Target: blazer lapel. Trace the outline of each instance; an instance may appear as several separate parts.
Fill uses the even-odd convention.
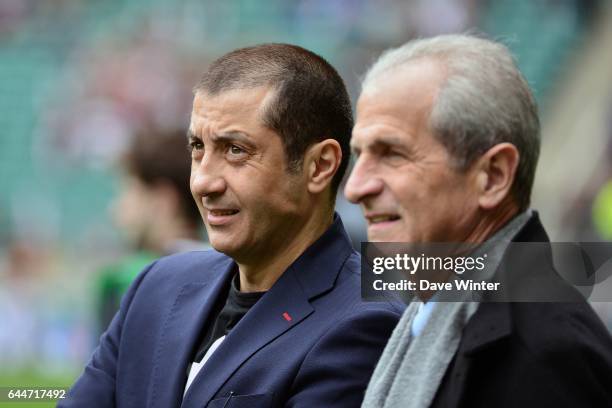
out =
[[[231,376],[246,360],[263,347],[307,318],[314,310],[309,300],[332,289],[344,262],[353,250],[340,218],[336,214],[332,226],[291,265],[266,294],[253,307],[232,330],[202,368],[200,372],[191,385],[183,401],[182,408],[200,407],[211,400]]]
[[[510,335],[512,330],[510,316],[510,303],[480,303],[478,310],[470,320],[464,330],[459,348],[452,364],[443,381],[444,387],[439,388],[438,392],[442,392],[444,396],[438,396],[439,401],[433,406],[460,406],[466,387],[472,365],[479,354],[485,352],[501,340]]]
[[[270,290],[253,307],[227,336],[215,352],[204,365],[185,396],[182,407],[200,407],[204,402],[208,402],[230,377],[244,362],[261,348],[299,323],[314,311],[293,275],[285,273]]]
[[[483,301],[464,329],[458,350],[448,372],[446,373],[433,405],[434,407],[460,406],[466,389],[467,383],[473,363],[479,358],[487,358],[486,353],[498,344],[512,333],[511,303],[501,301],[505,295],[490,294],[485,296]],[[516,274],[532,274],[536,272],[529,265],[530,261],[525,259],[524,255],[519,257],[513,256],[507,251],[503,256],[500,266],[496,272],[496,278],[508,285],[522,278]],[[548,238],[539,220],[538,214],[534,211],[533,215],[514,237],[511,242],[549,242]],[[509,275],[505,276],[509,271]]]
[[[229,258],[218,266],[218,277],[208,282],[196,282],[185,284],[177,296],[163,326],[154,356],[155,360],[149,392],[148,407],[161,407],[165,408],[178,407],[182,398],[187,374],[186,370],[196,343],[199,339],[202,327],[208,319],[214,305],[230,278],[234,263]]]
[[[470,356],[484,349],[511,334],[512,330],[510,316],[510,304],[505,302],[486,302],[479,305],[478,309],[474,315],[470,320],[464,331],[459,351],[460,352]]]

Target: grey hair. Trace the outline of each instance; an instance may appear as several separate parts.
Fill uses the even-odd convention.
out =
[[[431,38],[413,40],[400,47],[385,51],[367,72],[362,85],[365,90],[386,74],[407,64],[422,59],[432,59],[442,63],[448,74],[440,86],[437,98],[430,114],[429,125],[434,137],[444,145],[454,159],[454,165],[461,170],[465,170],[479,157],[496,144],[507,142],[513,144],[519,152],[520,158],[511,192],[520,210],[528,209],[540,148],[540,126],[536,101],[525,79],[520,72],[508,48],[500,43],[470,35],[444,35]]]

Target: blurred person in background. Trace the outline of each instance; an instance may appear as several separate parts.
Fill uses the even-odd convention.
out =
[[[355,407],[360,405],[369,377],[404,307],[387,302],[361,302],[358,254],[354,251],[339,216],[333,211],[336,193],[349,161],[349,140],[353,121],[348,93],[337,71],[319,56],[300,47],[282,44],[267,44],[232,51],[214,62],[196,88],[189,132],[191,151],[191,190],[205,224],[213,251],[193,252],[160,259],[147,267],[131,285],[117,313],[84,371],[60,407],[94,406],[201,407]]]
[[[190,164],[184,130],[154,130],[145,128],[134,136],[121,163],[123,169],[118,196],[112,205],[112,215],[117,225],[125,236],[133,252],[118,262],[107,266],[102,271],[99,286],[99,314],[101,332],[106,328],[119,308],[120,299],[139,272],[148,264],[158,257],[176,253],[210,248],[201,239],[201,220],[198,209],[193,200],[189,187]]]
[[[413,41],[383,54],[367,72],[357,106],[357,119],[351,144],[358,158],[345,187],[347,198],[361,206],[368,223],[368,238],[376,242],[434,243],[439,242],[480,244],[477,250],[489,255],[482,280],[501,282],[502,290],[513,289],[512,296],[529,296],[530,301],[508,301],[494,293],[477,294],[482,301],[438,301],[443,294],[418,292],[419,298],[408,306],[373,374],[362,406],[368,408],[391,407],[508,407],[531,406],[612,407],[612,337],[581,295],[558,275],[552,263],[550,246],[533,244],[549,240],[536,212],[528,208],[540,146],[540,129],[536,104],[530,89],[505,45],[472,36],[452,35]],[[511,243],[528,242],[529,256],[517,256],[509,251]]]

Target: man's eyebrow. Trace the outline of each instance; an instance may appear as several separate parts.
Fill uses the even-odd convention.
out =
[[[188,140],[198,139],[201,139],[197,136],[189,129],[188,131],[187,129],[186,136]]]
[[[247,146],[248,147],[255,147],[255,144],[248,135],[243,132],[237,131],[231,131],[218,134],[213,134],[211,138],[215,143],[227,143],[238,142]]]
[[[238,142],[248,147],[254,148],[255,144],[246,133],[238,131],[231,131],[218,134],[214,134],[210,137],[214,143],[229,143]],[[193,139],[201,140],[201,137],[195,134],[190,130],[186,131],[186,136],[188,140],[195,140]]]
[[[351,150],[357,150],[367,148],[373,149],[382,147],[387,146],[400,146],[406,148],[408,147],[403,139],[399,137],[390,135],[386,135],[384,136],[377,136],[367,141],[359,143],[351,143]]]

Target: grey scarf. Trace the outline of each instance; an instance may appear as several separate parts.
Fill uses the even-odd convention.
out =
[[[362,408],[422,408],[430,406],[448,366],[458,348],[463,330],[470,318],[477,310],[479,303],[470,301],[442,302],[436,303],[422,332],[416,337],[411,336],[411,326],[422,302],[414,301],[408,306],[393,333],[377,365],[367,388]],[[499,264],[508,244],[529,219],[533,213],[529,211],[517,216],[482,245],[477,252],[486,252],[491,263],[483,279],[490,279]],[[472,294],[466,290],[464,300],[472,299]]]

